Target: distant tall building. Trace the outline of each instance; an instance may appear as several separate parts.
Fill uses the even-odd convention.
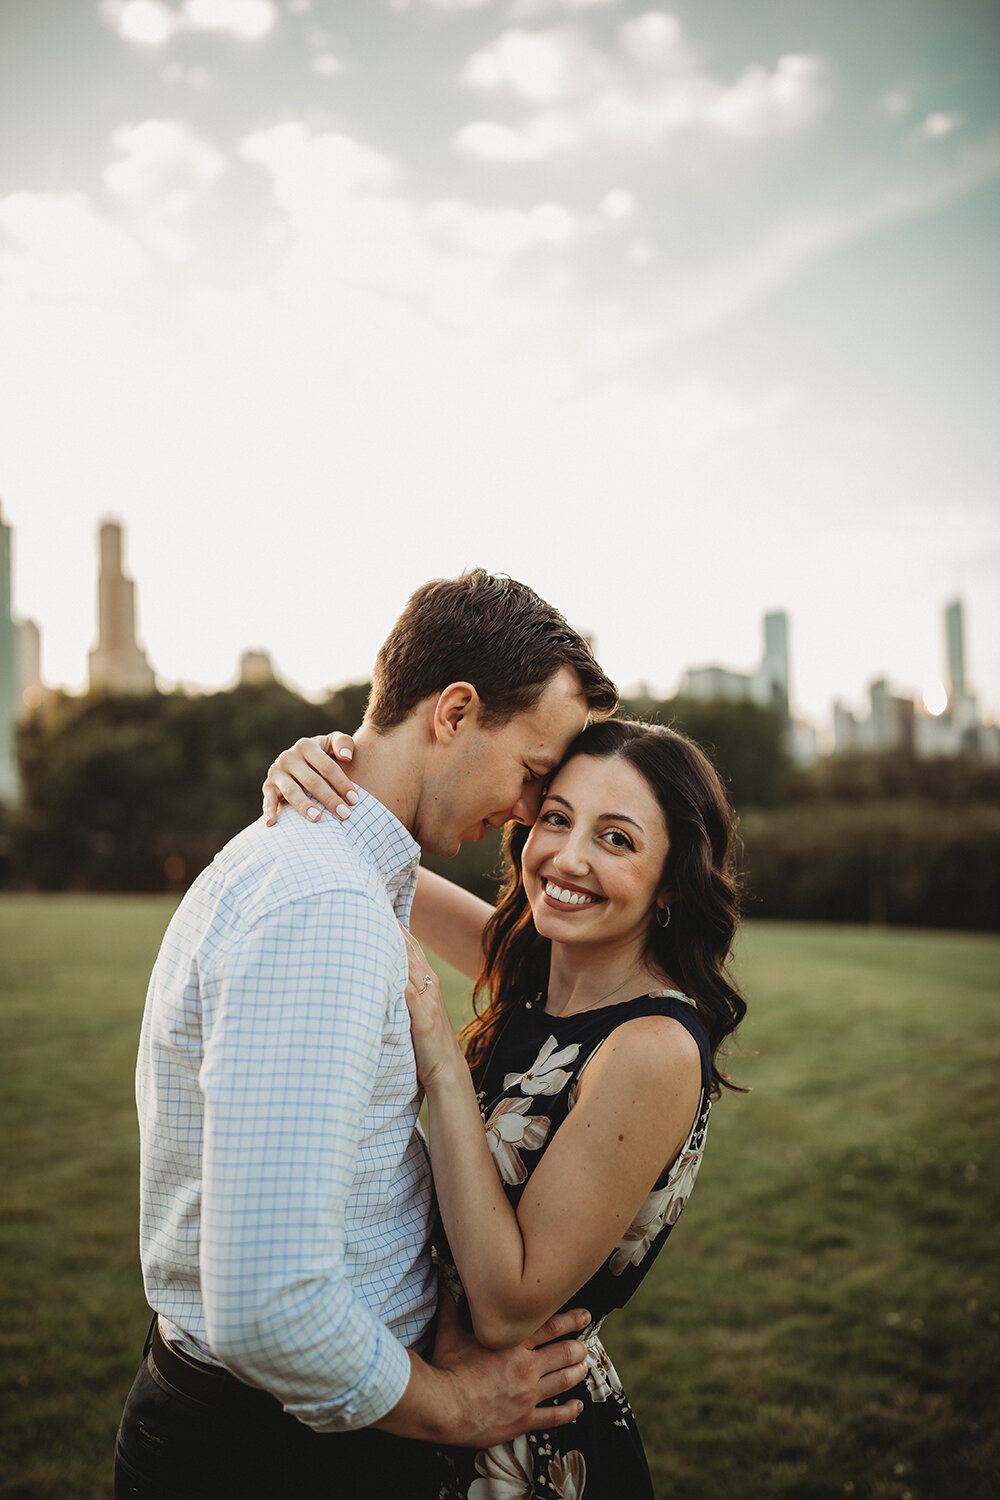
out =
[[[834,753],[861,751],[904,751],[925,759],[963,756],[993,764],[1000,764],[1000,727],[982,722],[975,694],[970,690],[966,677],[963,608],[959,600],[948,605],[944,615],[947,668],[947,705],[942,712],[927,712],[911,698],[895,695],[884,678],[870,683],[868,717],[856,716],[839,701],[833,705],[834,733]]]
[[[243,652],[240,659],[239,680],[241,686],[273,684],[278,681],[269,653],[262,649],[248,649]]]
[[[0,513],[0,801],[12,802],[17,799],[19,788],[15,734],[20,709],[19,652],[18,630],[12,615],[12,532]]]
[[[945,612],[945,626],[948,679],[947,686],[949,703],[961,698],[966,692],[963,608],[960,600],[956,600],[947,606]]]
[[[733,702],[752,701],[766,707],[776,708],[787,721],[789,714],[789,673],[788,616],[783,610],[765,614],[763,621],[764,642],[761,664],[755,672],[743,673],[717,665],[687,669],[682,680],[680,693],[704,700],[720,699]]]
[[[44,690],[41,675],[41,635],[39,627],[34,620],[25,619],[20,622],[19,629],[20,705],[22,712],[27,713],[38,707],[42,700]]]
[[[760,696],[764,698],[786,718],[789,714],[790,691],[789,684],[788,616],[783,610],[764,614],[764,650],[762,662],[757,675],[759,686]]]
[[[763,651],[759,667],[754,672],[739,672],[717,665],[688,669],[681,678],[680,693],[702,700],[720,700],[732,702],[750,702],[776,710],[783,722],[785,746],[795,762],[801,765],[811,764],[817,757],[816,733],[812,726],[792,716],[790,688],[788,614],[782,610],[766,613],[763,619]]]
[[[122,527],[116,522],[107,520],[100,527],[100,568],[98,594],[98,642],[89,654],[89,691],[117,695],[151,693],[155,688],[154,672],[146,655],[137,644],[135,632],[135,584],[122,571]]]

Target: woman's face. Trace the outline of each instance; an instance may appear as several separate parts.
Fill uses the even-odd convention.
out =
[[[538,933],[558,943],[645,947],[670,841],[662,809],[644,778],[626,762],[618,757],[595,758],[582,754],[573,758],[554,776],[522,853],[522,879]]]

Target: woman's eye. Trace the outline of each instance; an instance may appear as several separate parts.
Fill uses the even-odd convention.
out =
[[[633,845],[631,839],[619,830],[609,830],[605,836],[606,840],[616,849],[632,849]]]
[[[566,826],[567,821],[564,815],[559,812],[554,811],[550,811],[542,815],[542,822],[558,827]]]

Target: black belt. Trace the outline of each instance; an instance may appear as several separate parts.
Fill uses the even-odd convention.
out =
[[[156,1370],[165,1381],[183,1395],[208,1405],[230,1404],[236,1402],[268,1405],[281,1411],[281,1405],[274,1396],[264,1390],[248,1386],[222,1367],[198,1361],[176,1349],[163,1338],[160,1332],[158,1318],[154,1318],[147,1343],[147,1352]]]

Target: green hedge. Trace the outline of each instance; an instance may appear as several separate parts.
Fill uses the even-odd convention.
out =
[[[808,802],[770,811],[750,811],[741,819],[747,912],[764,917],[847,922],[867,922],[976,930],[1000,930],[1000,807],[992,803],[942,804],[915,799],[853,804],[841,802]]]

